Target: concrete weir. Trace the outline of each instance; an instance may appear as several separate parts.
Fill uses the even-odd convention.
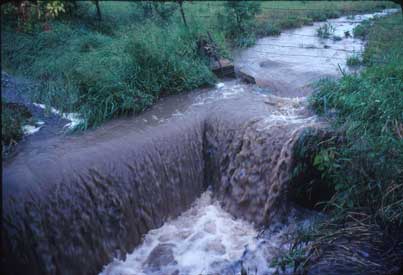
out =
[[[142,236],[151,229],[159,227],[170,217],[175,217],[190,207],[191,203],[210,185],[230,213],[260,225],[286,206],[282,184],[287,180],[283,173],[289,173],[290,165],[290,148],[295,133],[306,121],[300,120],[280,124],[278,119],[294,119],[295,114],[279,118],[279,109],[264,101],[271,100],[277,104],[285,104],[290,108],[296,104],[296,100],[286,101],[247,90],[251,87],[235,82],[226,83],[228,88],[201,93],[202,97],[194,101],[183,115],[172,117],[160,125],[147,127],[140,132],[130,128],[130,121],[116,121],[80,136],[62,137],[34,146],[4,166],[3,181],[3,212],[4,228],[3,243],[7,267],[22,274],[29,270],[31,274],[94,274],[100,271],[101,267],[116,257],[120,257],[140,243]],[[227,92],[235,94],[219,99]],[[262,208],[266,208],[267,215],[262,215]],[[276,203],[282,198],[285,203]],[[222,105],[224,99],[228,104]],[[113,136],[105,136],[113,132]]]
[[[202,125],[184,125],[172,131],[168,129],[156,137],[154,132],[150,138],[142,138],[135,134],[82,148],[75,146],[68,148],[64,147],[38,154],[21,162],[17,161],[5,167],[3,177],[3,198],[4,228],[3,243],[6,263],[10,269],[22,274],[68,274],[96,274],[105,263],[134,247],[148,230],[161,226],[168,217],[176,216],[189,207],[196,197],[204,190],[203,174]]]

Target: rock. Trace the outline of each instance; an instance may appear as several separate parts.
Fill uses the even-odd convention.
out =
[[[214,253],[222,255],[225,254],[226,250],[224,245],[223,245],[219,239],[215,239],[215,240],[208,242],[206,246],[206,250],[209,252],[214,252]]]
[[[159,244],[152,250],[144,264],[145,266],[150,268],[154,270],[158,270],[162,267],[172,264],[176,264],[178,262],[176,262],[173,254],[173,250],[172,250],[174,246],[173,244]]]
[[[256,84],[256,82],[255,77],[254,77],[251,75],[241,70],[239,70],[238,73],[238,77],[242,79],[244,81],[251,84]]]
[[[204,226],[204,231],[205,231],[211,234],[215,234],[216,232],[216,227],[215,223],[211,221],[211,222],[206,223]]]
[[[221,78],[224,77],[235,77],[235,73],[234,66],[231,61],[230,61],[227,59],[220,59],[219,62],[216,62],[216,61],[212,63],[211,68],[212,72]]]

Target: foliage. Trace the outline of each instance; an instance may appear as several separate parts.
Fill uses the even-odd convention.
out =
[[[49,1],[48,3],[47,1],[45,8],[46,14],[48,14],[52,17],[56,17],[60,14],[65,12],[66,11],[64,6],[65,4],[61,1]],[[39,2],[41,2],[40,0]],[[44,2],[43,0],[42,2]]]
[[[25,123],[31,116],[30,112],[23,106],[17,105],[19,104],[6,103],[2,97],[2,112],[1,116],[2,120],[2,149],[4,153],[6,147],[13,144],[17,142],[22,138],[23,134],[22,127]]]
[[[362,64],[362,61],[360,57],[361,56],[355,55],[351,56],[347,59],[346,65],[347,64],[349,66],[358,66]]]
[[[335,31],[335,27],[329,23],[325,23],[316,30],[317,32],[317,36],[321,38],[329,38]]]
[[[4,49],[2,53],[9,62],[8,66],[19,64],[18,70],[40,81],[40,85],[35,94],[35,101],[50,105],[66,112],[79,112],[85,120],[84,128],[98,124],[105,120],[116,116],[139,112],[150,106],[160,97],[193,89],[200,86],[214,83],[214,77],[208,67],[208,62],[198,55],[197,42],[199,35],[205,31],[195,22],[191,30],[185,29],[182,24],[173,24],[164,28],[152,23],[130,30],[131,35],[126,35],[119,39],[115,39],[105,34],[93,32],[91,29],[77,28],[75,24],[58,23],[52,24],[53,32],[39,32],[35,38],[36,43],[30,43],[32,37],[22,33],[18,34],[6,32],[4,38]],[[21,45],[20,51],[14,51],[14,45]]]
[[[135,5],[136,9],[138,9],[142,11],[140,15],[142,21],[152,19],[159,21],[161,23],[165,23],[170,21],[175,13],[179,7],[177,3],[171,2],[162,2],[142,1],[132,3]]]
[[[341,127],[345,134],[346,142],[337,146],[335,154],[325,157],[329,149],[324,147],[318,156],[327,180],[332,183],[337,193],[332,202],[340,209],[358,208],[367,210],[382,223],[392,223],[403,224],[403,195],[402,191],[403,173],[402,169],[403,165],[403,72],[403,55],[401,43],[393,39],[402,35],[403,31],[403,26],[389,30],[381,27],[384,23],[396,24],[401,20],[400,16],[393,16],[386,19],[378,19],[374,28],[369,30],[369,38],[368,47],[365,52],[368,66],[360,75],[345,75],[339,80],[323,80],[318,83],[318,90],[310,100],[313,107],[318,113],[323,114],[336,113],[335,125]],[[380,40],[389,42],[384,44],[373,43]],[[381,58],[383,62],[377,62]]]
[[[254,43],[255,37],[253,30],[255,27],[255,19],[256,15],[260,12],[260,3],[255,1],[226,1],[224,7],[225,9],[223,14],[219,14],[220,24],[225,32],[227,37],[235,41],[235,45],[242,47],[248,46]]]
[[[310,104],[317,113],[328,119],[337,130],[332,133],[330,138],[308,130],[298,141],[295,150],[297,164],[292,184],[301,183],[296,176],[305,175],[304,184],[295,187],[307,199],[307,193],[320,189],[325,183],[334,195],[328,199],[321,197],[327,213],[327,218],[314,225],[309,231],[297,234],[289,252],[276,259],[273,264],[280,267],[292,267],[295,274],[304,274],[312,267],[327,272],[327,268],[340,270],[340,273],[358,274],[370,269],[375,274],[384,274],[387,268],[389,273],[394,268],[399,269],[403,255],[403,239],[401,235],[403,224],[403,123],[403,53],[402,41],[396,38],[403,34],[403,26],[400,15],[394,15],[387,18],[376,19],[371,28],[367,29],[367,47],[364,54],[364,62],[367,66],[360,74],[344,75],[340,80],[325,79],[317,83],[317,91],[310,99]],[[372,255],[357,253],[358,250],[371,251]],[[373,255],[385,255],[381,259]],[[396,26],[393,28],[385,28],[385,26]]]
[[[258,36],[275,36],[280,35],[281,31],[280,27],[269,22],[261,22],[257,27],[257,31],[256,31]]]
[[[372,24],[372,20],[366,20],[364,21],[353,29],[353,35],[356,39],[357,38],[365,39],[369,32],[370,28]]]

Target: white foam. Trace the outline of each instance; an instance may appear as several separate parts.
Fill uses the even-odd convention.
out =
[[[33,125],[24,125],[23,127],[22,125],[22,130],[25,136],[26,135],[31,135],[39,131],[42,126],[38,126],[40,127]]]
[[[257,232],[254,228],[253,225],[242,220],[236,220],[229,214],[222,209],[219,204],[211,199],[211,194],[209,191],[203,194],[201,198],[197,200],[192,208],[185,212],[179,217],[166,223],[160,228],[150,231],[145,237],[142,245],[138,247],[123,261],[116,259],[110,264],[106,266],[101,274],[105,275],[130,274],[151,274],[153,271],[148,268],[146,263],[148,257],[153,249],[159,245],[164,244],[173,244],[172,251],[175,261],[170,264],[161,267],[155,274],[171,274],[174,270],[179,270],[180,274],[203,274],[216,271],[226,263],[233,262],[241,258],[245,250],[249,247],[256,247],[257,243]]]
[[[216,84],[216,88],[219,89],[223,88],[225,85],[225,84],[221,82]]]
[[[263,232],[258,232],[251,223],[239,219],[235,219],[228,213],[222,209],[218,203],[211,196],[211,191],[206,191],[194,204],[190,209],[177,218],[169,221],[159,228],[148,232],[143,239],[142,244],[135,248],[133,252],[127,255],[124,261],[117,259],[105,266],[100,275],[146,275],[185,274],[193,275],[202,274],[239,274],[241,261],[246,269],[254,272],[250,274],[261,275],[275,274],[276,269],[269,266],[272,260],[281,253],[289,250],[293,232],[303,223],[305,228],[313,216],[299,213],[295,208],[290,210],[288,220],[284,223],[274,223]],[[153,269],[149,263],[151,257],[157,263],[156,253],[152,254],[153,250],[161,246],[170,247],[171,252],[164,251],[163,256],[172,255],[170,260]]]
[[[84,121],[78,113],[64,113],[60,111],[55,108],[51,107],[50,109],[53,114],[58,115],[64,118],[65,119],[71,121],[65,125],[64,124],[64,128],[73,129],[84,122]],[[44,109],[46,109],[46,105],[38,103],[33,103],[34,106]]]

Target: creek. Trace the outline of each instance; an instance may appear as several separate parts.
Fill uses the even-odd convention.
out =
[[[324,77],[339,77],[348,57],[360,53],[364,45],[362,41],[347,35],[361,21],[384,12],[328,20],[335,28],[337,39],[316,37],[316,29],[325,22],[283,32],[280,36],[259,39],[254,47],[234,52],[236,72],[242,78],[246,76],[256,84],[248,84],[239,79],[220,82],[214,89],[206,88],[163,99],[151,109],[134,118],[124,118],[111,121],[98,128],[79,135],[59,136],[25,143],[17,156],[3,164],[3,207],[5,264],[16,273],[47,274],[182,274],[238,274],[242,266],[254,274],[273,274],[276,270],[268,265],[274,257],[290,247],[289,235],[299,226],[307,226],[317,214],[296,207],[288,198],[289,182],[294,165],[292,156],[293,148],[302,132],[311,128],[317,129],[326,126],[307,107],[306,97],[313,91],[312,82]]]

